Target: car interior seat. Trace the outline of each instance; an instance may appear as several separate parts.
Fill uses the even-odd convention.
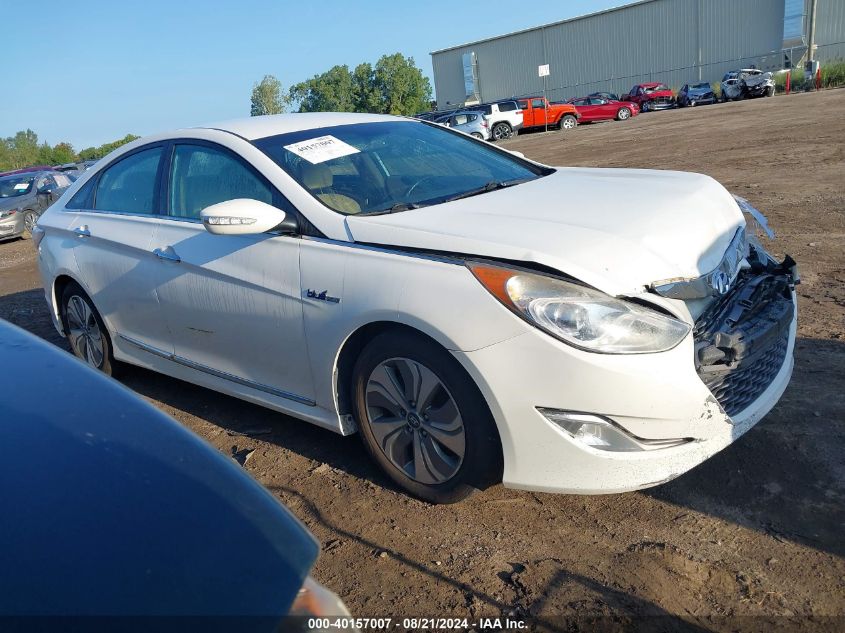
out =
[[[328,166],[321,164],[313,164],[303,161],[300,167],[301,182],[311,193],[329,207],[342,213],[351,214],[359,213],[361,209],[359,203],[349,196],[333,191],[333,175]]]

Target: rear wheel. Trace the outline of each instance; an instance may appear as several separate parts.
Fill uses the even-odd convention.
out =
[[[483,140],[483,136],[481,133],[477,132],[472,132],[471,135],[472,136],[475,138]]]
[[[559,125],[560,129],[565,130],[569,130],[574,129],[577,125],[577,118],[571,114],[567,114],[562,117]]]
[[[79,358],[93,368],[101,371],[107,375],[112,376],[116,363],[113,355],[111,342],[106,328],[92,301],[77,283],[69,283],[62,292],[60,311],[62,321],[72,352]]]
[[[617,116],[617,120],[623,121],[629,119],[631,115],[630,108],[624,107],[618,111]]]
[[[504,122],[500,122],[495,124],[492,130],[493,138],[496,140],[503,140],[509,138],[513,135],[513,131],[511,127],[508,123]]]
[[[432,503],[452,503],[462,500],[476,490],[497,483],[501,478],[501,448],[494,422],[481,394],[458,362],[445,350],[424,337],[402,332],[386,332],[373,339],[362,352],[353,371],[353,400],[363,442],[369,453],[393,481],[415,496]]]
[[[23,218],[24,230],[21,236],[24,239],[31,239],[34,230],[37,225],[38,216],[35,212],[30,210],[25,212]]]

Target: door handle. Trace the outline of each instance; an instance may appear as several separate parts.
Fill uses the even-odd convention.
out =
[[[181,262],[181,258],[176,254],[172,247],[168,247],[164,249],[157,248],[153,250],[153,254],[154,254],[160,259],[171,261],[177,263]]]
[[[73,229],[73,233],[80,238],[88,237],[92,236],[86,224]]]

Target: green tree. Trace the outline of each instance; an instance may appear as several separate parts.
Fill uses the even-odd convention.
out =
[[[71,144],[67,142],[60,142],[52,148],[52,155],[53,163],[58,165],[73,162],[77,159],[76,154]]]
[[[432,94],[430,82],[415,65],[413,58],[403,56],[400,52],[395,54],[382,56],[377,62],[374,72],[374,84],[381,97],[381,112],[397,115],[410,115],[428,109]]]
[[[287,102],[287,97],[283,97],[281,83],[274,75],[265,75],[261,81],[254,84],[251,97],[251,105],[250,116],[256,116],[278,114],[284,112]]]
[[[299,104],[299,112],[323,112],[327,111],[350,112],[355,110],[356,103],[353,76],[346,65],[332,67],[329,71],[293,86],[290,92],[290,100]]]
[[[10,161],[6,169],[17,169],[36,164],[39,157],[38,135],[30,129],[17,132],[14,137],[7,138],[6,142],[9,148]]]
[[[378,113],[382,112],[381,99],[381,94],[375,84],[374,77],[374,72],[371,63],[362,63],[357,66],[354,71],[352,76],[353,90],[355,97],[355,111],[359,112]]]

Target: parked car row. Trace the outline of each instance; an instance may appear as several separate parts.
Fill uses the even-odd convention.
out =
[[[549,102],[545,97],[530,96],[468,106],[462,109],[417,114],[415,118],[434,122],[463,131],[473,136],[486,140],[503,140],[511,137],[523,130],[535,128],[546,128],[568,130],[577,126],[581,114],[572,104],[561,102]]]
[[[564,101],[547,101],[544,97],[532,96],[503,100],[455,109],[416,114],[415,118],[436,122],[465,131],[485,140],[504,140],[525,129],[544,127],[567,130],[580,123],[608,120],[624,121],[643,112],[709,104],[753,97],[775,95],[773,74],[753,67],[727,72],[721,81],[719,98],[709,82],[685,83],[676,95],[666,84],[659,82],[636,83],[625,96],[607,92],[598,92]],[[457,123],[451,119],[456,115],[466,116],[471,113],[480,114],[483,121],[475,118]]]

